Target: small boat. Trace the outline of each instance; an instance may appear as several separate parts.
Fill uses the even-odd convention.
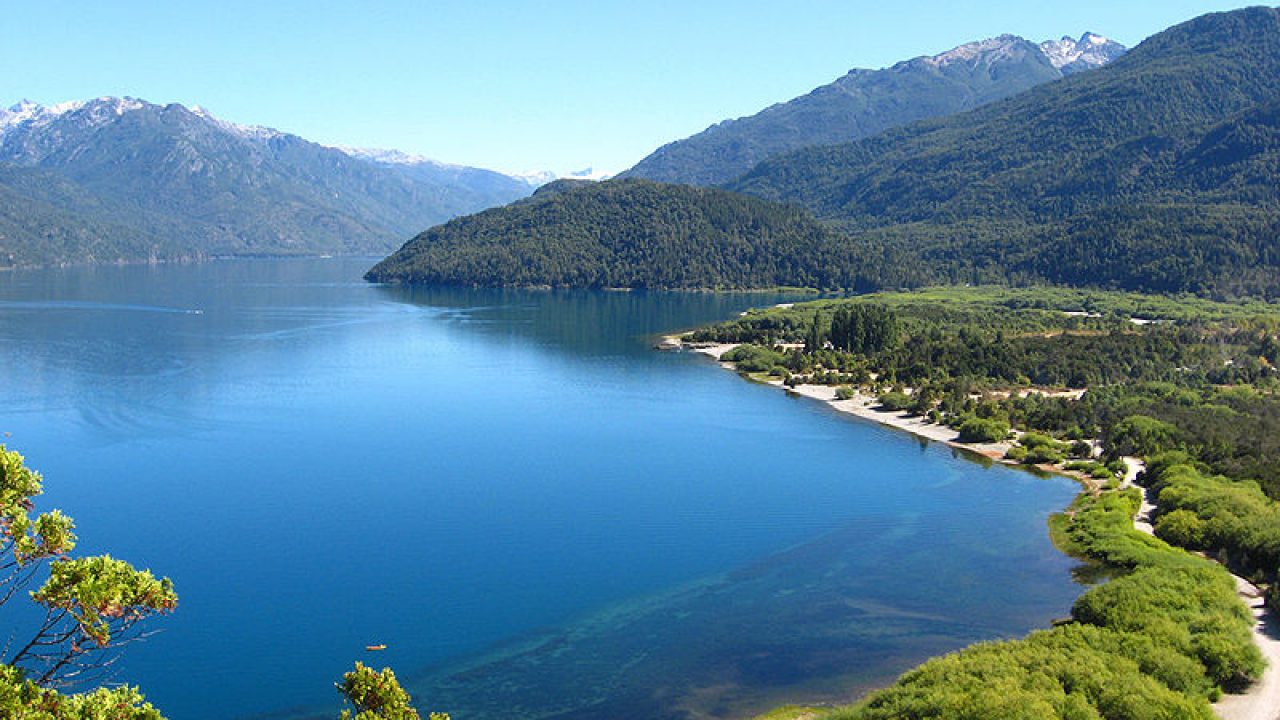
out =
[[[381,651],[387,649],[387,645],[383,644],[378,644],[374,645],[366,645],[366,651],[372,652],[377,651]]]

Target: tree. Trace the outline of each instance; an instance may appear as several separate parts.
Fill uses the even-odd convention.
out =
[[[340,720],[420,720],[420,715],[412,706],[410,696],[401,686],[390,668],[377,671],[357,661],[355,669],[344,674],[342,682],[335,684],[345,702],[355,707],[355,714],[345,708],[342,712]],[[428,720],[450,720],[449,714],[432,712]]]
[[[819,316],[816,311],[805,335],[804,348],[804,353],[813,353],[817,352],[823,348],[824,341],[821,331]]]
[[[1112,454],[1125,455],[1148,456],[1179,448],[1179,431],[1174,425],[1143,415],[1133,415],[1124,418],[1110,430],[1108,448]]]
[[[6,648],[0,664],[0,707],[4,717],[45,718],[108,718],[112,720],[153,720],[161,717],[134,688],[100,689],[80,694],[63,694],[62,689],[89,687],[118,657],[119,648],[143,636],[141,623],[152,616],[173,611],[178,601],[172,583],[109,556],[69,558],[77,540],[72,520],[56,510],[33,516],[34,498],[43,492],[42,476],[25,466],[23,457],[0,444],[0,611],[47,570],[44,582],[27,597],[44,609],[44,618],[26,641],[16,638]]]

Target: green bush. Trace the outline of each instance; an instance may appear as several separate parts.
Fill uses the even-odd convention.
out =
[[[786,359],[784,355],[772,349],[750,344],[743,344],[725,353],[722,357],[724,361],[734,363],[737,369],[744,372],[763,373],[771,372],[774,368],[783,366]]]
[[[1178,429],[1170,424],[1144,415],[1135,415],[1124,418],[1110,430],[1107,446],[1113,454],[1141,456],[1148,456],[1176,449],[1180,446]]]
[[[1203,546],[1204,536],[1204,524],[1196,514],[1188,510],[1178,509],[1160,516],[1154,526],[1156,536],[1174,545],[1191,549],[1199,549]]]
[[[891,411],[900,411],[909,409],[913,404],[913,400],[909,396],[901,392],[893,391],[881,395],[878,399],[880,406],[885,409]]]
[[[1004,441],[1008,436],[1010,431],[1009,422],[995,418],[988,418],[970,417],[962,422],[959,427],[959,441],[963,443],[994,443]]]

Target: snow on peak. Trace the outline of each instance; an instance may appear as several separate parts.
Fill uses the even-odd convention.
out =
[[[101,124],[113,118],[146,107],[147,103],[135,98],[127,97],[120,98],[107,96],[89,100],[68,101],[47,106],[25,99],[5,110],[0,109],[0,133],[21,126],[36,128],[50,124],[59,118],[70,113],[83,112],[87,121],[93,125]]]
[[[964,44],[940,54],[921,58],[925,63],[936,67],[940,67],[962,62],[970,62],[984,58],[991,60],[998,60],[1012,55],[1016,47],[1025,41],[1016,36],[1007,34],[996,37]]]
[[[1053,65],[1059,69],[1078,63],[1087,66],[1094,67],[1103,66],[1123,53],[1123,48],[1107,38],[1087,31],[1079,40],[1066,36],[1058,40],[1052,40],[1041,43],[1040,47]]]
[[[532,188],[537,188],[554,181],[563,179],[593,181],[601,181],[610,179],[613,175],[605,171],[588,167],[583,169],[563,174],[548,170],[505,173],[510,177],[523,181]]]
[[[365,160],[381,164],[398,165],[429,165],[441,168],[460,168],[461,166],[447,164],[420,155],[407,153],[394,149],[365,148],[342,146],[331,146],[334,148],[354,158]]]
[[[243,125],[224,120],[214,115],[205,107],[198,105],[193,105],[188,109],[191,113],[227,132],[242,138],[257,140],[268,140],[282,135],[282,133],[274,129],[266,127],[253,125]]]
[[[43,125],[66,113],[81,109],[86,105],[87,101],[75,101],[65,102],[49,106],[44,106],[26,98],[6,109],[0,109],[0,133],[22,124],[36,124]]]

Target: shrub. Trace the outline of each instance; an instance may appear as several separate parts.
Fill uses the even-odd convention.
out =
[[[1171,544],[1192,549],[1198,549],[1203,546],[1204,538],[1204,524],[1197,514],[1188,510],[1178,509],[1160,516],[1155,525],[1155,532],[1157,536]]]
[[[1010,431],[1009,425],[1006,421],[994,418],[988,418],[970,417],[962,422],[959,428],[959,441],[963,443],[991,443],[1000,442],[1006,439]]]
[[[905,410],[911,407],[913,403],[910,397],[904,393],[893,391],[881,395],[878,399],[881,406],[885,409],[891,411],[900,411]]]
[[[1133,415],[1123,419],[1111,429],[1108,447],[1113,454],[1127,455],[1148,456],[1175,449],[1180,446],[1178,429],[1171,424],[1143,415]]]

